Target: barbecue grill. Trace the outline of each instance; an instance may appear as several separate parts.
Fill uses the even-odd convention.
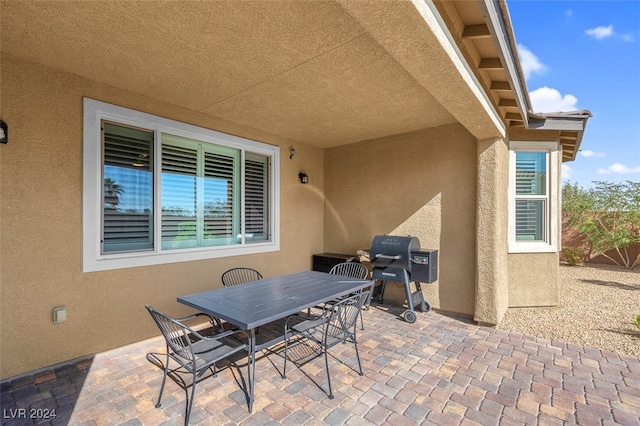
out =
[[[420,285],[420,282],[431,283],[437,280],[437,250],[421,250],[418,238],[413,236],[406,236],[376,235],[372,242],[370,252],[370,260],[373,271],[372,279],[383,281],[379,299],[381,303],[387,281],[397,282],[404,285],[408,307],[403,316],[406,321],[413,324],[416,320],[414,306],[419,305],[422,312],[428,312],[431,308],[430,304],[424,300]],[[412,293],[410,285],[411,280],[415,282],[416,292]]]

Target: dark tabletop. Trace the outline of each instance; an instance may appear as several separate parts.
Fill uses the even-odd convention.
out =
[[[371,287],[371,280],[363,280],[314,271],[305,271],[277,277],[264,279],[259,281],[178,297],[177,301],[198,310],[225,320],[243,329],[248,330],[293,314],[302,310],[367,287]]]

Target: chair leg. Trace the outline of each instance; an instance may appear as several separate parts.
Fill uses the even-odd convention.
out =
[[[194,370],[193,377],[193,381],[192,385],[191,396],[186,403],[185,421],[184,425],[187,426],[189,422],[191,412],[193,403],[195,396],[197,377],[195,372]],[[187,393],[187,398],[188,396],[188,391]]]
[[[353,338],[353,342],[355,347],[356,353],[359,369],[359,375],[362,376],[364,374],[362,369],[361,362],[359,355],[358,347],[357,345],[357,341],[354,334]]]
[[[359,313],[360,320],[361,324],[361,330],[364,330],[363,320],[362,313],[362,308]]]
[[[161,400],[168,373],[169,363],[169,355],[168,353],[169,349],[167,346],[167,353],[164,370],[163,371],[163,377],[157,402],[155,407],[160,409],[161,405]]]
[[[334,399],[333,392],[332,394],[332,389],[330,375],[328,359],[328,352],[327,348],[324,348],[325,360],[325,365],[327,373],[329,392],[329,399]]]
[[[281,376],[283,379],[286,378],[286,370],[288,354],[287,355],[288,349],[288,332],[286,328],[285,329],[285,333],[284,337],[285,343],[284,357],[283,372]]]

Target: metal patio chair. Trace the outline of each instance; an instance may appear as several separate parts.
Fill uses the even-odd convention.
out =
[[[227,287],[246,283],[263,279],[263,276],[256,270],[251,268],[243,267],[239,267],[228,270],[222,274],[222,282],[224,287]]]
[[[349,341],[354,344],[358,363],[359,375],[363,375],[357,344],[356,333],[356,323],[363,304],[369,295],[367,291],[362,291],[339,301],[334,305],[328,305],[323,314],[316,318],[292,324],[290,320],[296,320],[300,317],[294,314],[285,320],[285,343],[284,362],[282,378],[286,378],[286,369],[289,352],[304,345],[304,348],[297,353],[309,356],[303,352],[309,349],[313,351],[313,358],[324,354],[329,390],[328,395],[330,399],[334,398],[332,391],[328,359],[328,350],[338,344]],[[295,346],[291,349],[292,341],[296,337]],[[311,347],[310,345],[317,346],[319,350]]]
[[[367,279],[369,276],[369,271],[366,266],[361,263],[357,262],[344,262],[334,265],[329,273],[331,274],[351,277],[352,278],[363,279]],[[362,305],[368,309],[370,304],[370,298]],[[360,317],[361,329],[364,330],[363,320],[361,312]],[[374,287],[375,283],[374,282],[369,290],[371,296],[373,293]],[[334,301],[329,303],[335,303]]]
[[[257,281],[263,279],[263,277],[261,273],[254,269],[246,267],[238,267],[230,269],[223,273],[221,279],[224,287],[228,287],[243,284],[250,282]],[[255,330],[259,333],[259,328]]]
[[[369,271],[366,266],[361,263],[357,262],[343,262],[339,263],[332,267],[329,273],[336,275],[346,276],[359,279],[366,279],[369,275]]]
[[[204,336],[190,327],[184,324],[185,321],[191,320],[199,316],[208,316],[212,323],[216,321],[207,314],[201,313],[182,318],[172,318],[147,305],[146,307],[165,338],[167,353],[163,368],[163,378],[156,407],[160,407],[167,376],[171,377],[178,385],[184,389],[187,396],[184,425],[188,425],[195,394],[196,384],[205,378],[217,376],[216,363],[236,353],[247,349],[245,344],[229,336],[236,334],[242,334],[247,337],[246,333],[241,330],[232,330],[210,336]],[[184,380],[180,373],[192,376],[190,383]],[[174,368],[169,368],[170,359],[179,365]],[[210,376],[203,376],[208,371],[212,371]],[[191,387],[191,398],[188,394],[188,387]]]

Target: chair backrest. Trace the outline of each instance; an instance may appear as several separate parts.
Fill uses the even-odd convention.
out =
[[[263,277],[257,270],[250,268],[242,267],[234,268],[227,271],[222,274],[222,280],[223,286],[227,287],[235,285],[242,284],[259,280],[263,279]]]
[[[331,269],[329,273],[336,275],[347,276],[352,278],[365,279],[369,276],[369,270],[362,263],[354,262],[343,262],[336,265]]]
[[[363,305],[367,298],[369,293],[368,291],[362,291],[343,299],[334,306],[325,329],[325,337],[327,341],[331,339],[344,340],[355,334],[356,321],[359,315]]]
[[[189,328],[180,322],[164,314],[152,307],[147,305],[146,308],[149,312],[165,338],[167,345],[175,354],[185,359],[190,361],[194,360],[194,356],[191,345],[191,340],[188,338],[190,333]]]

